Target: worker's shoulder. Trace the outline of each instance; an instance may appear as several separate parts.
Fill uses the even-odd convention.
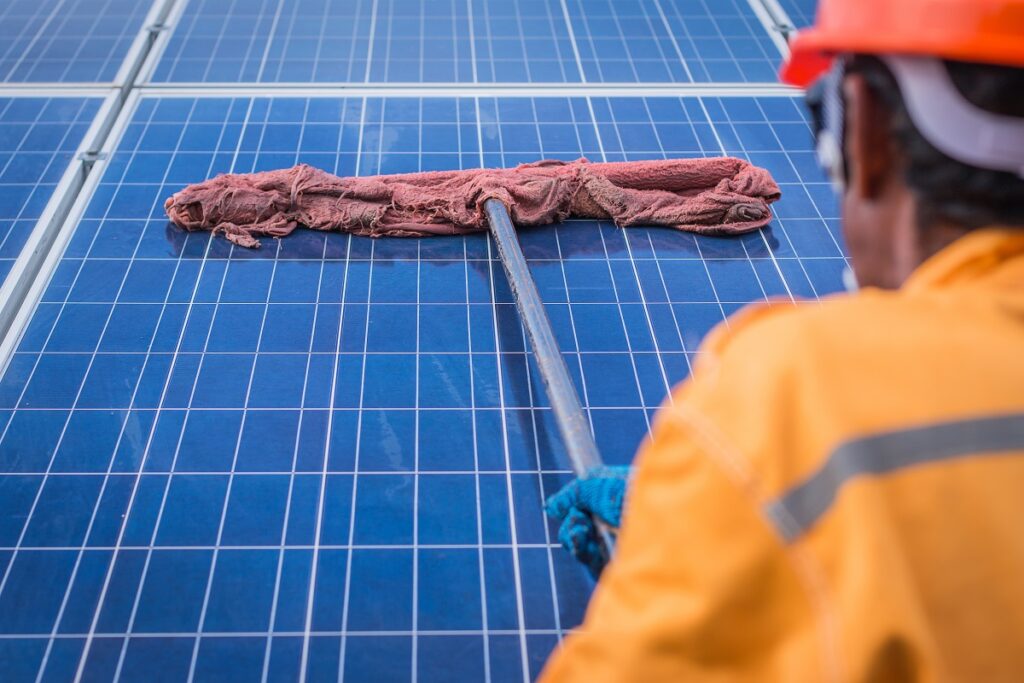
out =
[[[930,327],[922,319],[920,307],[895,293],[872,290],[852,295],[838,295],[814,302],[788,302],[776,301],[747,306],[708,336],[703,349],[708,355],[722,360],[732,357],[746,358],[762,366],[815,363],[824,356],[872,354],[883,348],[891,349],[897,333],[916,330],[928,334],[920,327]]]
[[[775,431],[792,431],[802,415],[847,409],[834,407],[849,397],[877,396],[919,361],[913,348],[928,337],[938,337],[933,320],[923,324],[920,307],[893,292],[863,291],[856,294],[830,297],[811,303],[772,302],[746,307],[709,335],[694,366],[692,381],[680,386],[670,410],[693,418],[698,415],[734,441],[743,453],[756,453],[760,444],[773,442],[781,438]]]

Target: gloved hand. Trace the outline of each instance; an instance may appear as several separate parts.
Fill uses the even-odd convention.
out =
[[[557,536],[563,547],[587,567],[594,578],[598,578],[607,561],[594,518],[595,517],[616,528],[620,525],[623,503],[631,470],[628,466],[594,468],[584,477],[575,479],[546,501],[545,510],[549,516],[562,522]]]

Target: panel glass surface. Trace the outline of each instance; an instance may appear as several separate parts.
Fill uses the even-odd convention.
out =
[[[626,2],[566,0],[443,0],[428,3],[411,0],[257,0],[253,2],[224,2],[220,0],[190,0],[153,77],[154,82],[336,82],[401,83],[456,82],[460,83],[643,82],[774,82],[780,54],[746,0],[630,0]]]
[[[150,2],[135,0],[8,0],[0,10],[0,82],[13,83],[40,82],[73,82],[96,83],[113,81],[150,8]]]

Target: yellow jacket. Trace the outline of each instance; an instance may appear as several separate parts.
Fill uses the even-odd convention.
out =
[[[989,230],[969,234],[927,261],[897,293],[869,290],[816,304],[750,307],[711,334],[692,379],[680,386],[659,415],[651,439],[643,446],[627,499],[616,558],[602,578],[580,630],[568,637],[544,670],[543,683],[627,681],[970,681],[1024,681],[1024,230]]]

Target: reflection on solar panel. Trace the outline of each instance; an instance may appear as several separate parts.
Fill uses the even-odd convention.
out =
[[[0,11],[0,82],[112,82],[149,9],[149,3],[135,0],[9,0]]]
[[[225,3],[218,0],[191,0],[152,79],[157,82],[313,81],[370,82],[737,82],[774,81],[779,54],[746,0],[645,0],[553,3],[542,0],[451,0],[427,3],[405,0],[356,1],[328,0],[292,2]]]
[[[786,193],[771,231],[732,241],[581,221],[522,233],[523,244],[604,454],[610,462],[627,462],[669,386],[683,377],[702,334],[745,302],[793,292],[812,296],[836,289],[842,257],[831,231],[836,208],[813,164],[806,122],[792,99],[165,99],[143,96],[0,385],[0,489],[0,659],[60,680],[72,674],[83,656],[85,680],[150,680],[155,667],[172,679],[295,679],[405,679],[518,680],[535,675],[566,630],[579,623],[591,583],[554,544],[540,501],[567,478],[566,465],[501,269],[484,236],[417,240],[375,240],[302,232],[253,252],[167,226],[160,200],[182,184],[220,172],[268,169],[305,161],[344,175],[506,164],[542,157],[615,159],[735,153],[771,168]]]
[[[83,138],[101,104],[101,98],[0,98],[0,283],[6,277]]]

